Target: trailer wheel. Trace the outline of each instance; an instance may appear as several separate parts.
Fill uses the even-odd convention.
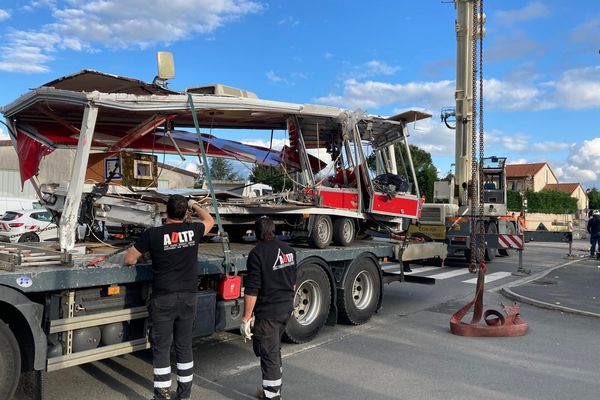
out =
[[[11,399],[16,389],[19,379],[21,368],[21,357],[18,343],[10,329],[4,322],[0,321],[0,398],[5,399]]]
[[[516,234],[516,229],[514,224],[513,223],[509,223],[507,226],[507,234],[513,235]],[[508,256],[512,253],[507,250],[509,249],[498,249],[499,256],[500,255],[504,256]]]
[[[332,231],[333,231],[331,218],[327,215],[317,215],[314,217],[314,221],[312,229],[308,237],[308,242],[311,247],[322,249],[328,246],[332,239]]]
[[[491,262],[495,259],[496,255],[496,249],[493,249],[486,247],[484,257],[485,261],[490,262]],[[488,224],[486,231],[486,233],[491,234],[497,234],[497,228],[496,224],[492,222]]]
[[[331,300],[331,292],[329,280],[326,273],[319,265],[313,264],[308,264],[301,267],[298,271],[298,275],[296,283],[296,291],[294,301],[294,308],[291,317],[288,322],[284,335],[284,339],[289,342],[297,344],[307,342],[313,339],[324,325],[328,316]]]
[[[23,234],[18,241],[19,243],[28,242],[40,242],[40,238],[36,234],[32,232],[30,232]]]
[[[338,308],[340,312],[340,320],[345,323],[355,325],[359,325],[368,321],[376,310],[379,302],[381,286],[379,270],[375,262],[371,259],[367,257],[363,257],[352,262],[340,289],[338,293]]]
[[[352,219],[345,217],[341,217],[334,220],[333,225],[333,240],[334,244],[345,247],[349,245],[354,239],[356,232],[354,221]]]

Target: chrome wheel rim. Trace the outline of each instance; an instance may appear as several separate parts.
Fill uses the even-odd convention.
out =
[[[354,280],[352,288],[352,297],[354,304],[357,309],[362,310],[368,307],[371,303],[373,292],[374,284],[372,276],[366,271],[361,271]]]
[[[331,232],[331,228],[329,223],[327,219],[325,218],[321,218],[317,226],[317,235],[320,241],[325,242],[329,240],[329,237]]]
[[[347,219],[344,221],[342,233],[345,242],[349,242],[352,241],[353,237],[353,228],[352,221]]]
[[[297,288],[294,300],[294,309],[293,314],[298,323],[305,326],[313,323],[318,316],[322,301],[320,286],[315,280],[306,280]]]

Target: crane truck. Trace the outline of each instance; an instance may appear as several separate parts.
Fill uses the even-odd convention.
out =
[[[480,231],[482,224],[485,235],[485,245],[484,256],[486,261],[491,262],[498,252],[502,255],[509,255],[507,249],[498,249],[498,234],[515,234],[517,230],[516,219],[507,216],[506,157],[491,156],[482,159],[482,164],[473,168],[472,159],[472,152],[475,141],[474,132],[475,114],[473,110],[474,90],[481,82],[473,66],[474,52],[474,40],[485,34],[484,25],[485,15],[478,12],[474,7],[474,0],[455,0],[457,15],[455,26],[457,43],[456,60],[456,76],[455,107],[442,110],[441,118],[447,127],[455,130],[455,172],[453,178],[448,181],[434,182],[433,202],[424,204],[420,221],[420,227],[412,226],[411,231],[420,231],[433,239],[448,243],[448,256],[464,256],[468,263],[471,259],[472,230]],[[479,193],[479,182],[483,182],[482,195],[483,214],[475,216],[471,213],[469,196],[474,193]]]

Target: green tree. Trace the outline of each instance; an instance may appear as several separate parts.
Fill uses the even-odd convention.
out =
[[[507,193],[507,207],[509,211],[518,212],[522,211],[522,202],[521,195],[518,191],[508,190]]]
[[[589,208],[592,209],[597,210],[595,209],[600,209],[600,192],[597,188],[592,188],[592,189],[588,191]]]
[[[280,166],[275,167],[255,164],[249,177],[250,181],[254,183],[261,183],[269,185],[273,188],[275,192],[279,192],[285,189],[291,189],[293,185],[292,181],[288,178],[286,176],[284,169]]]
[[[418,185],[421,195],[425,195],[427,202],[433,201],[433,191],[434,183],[437,179],[437,169],[434,165],[430,153],[412,144],[409,145]],[[398,174],[407,178],[409,182],[414,181],[409,166],[409,160],[407,156],[406,147],[402,144],[395,144],[396,156],[396,161]],[[375,155],[373,154],[367,158],[367,164],[370,170],[375,171],[376,167]]]
[[[577,199],[573,198],[567,193],[555,190],[546,190],[539,192],[534,192],[529,190],[525,194],[528,205],[528,212],[533,213],[551,213],[555,214],[574,213],[577,211]],[[510,210],[513,211],[520,211],[520,207],[516,210]],[[509,209],[511,209],[510,204],[509,205]]]
[[[414,145],[409,145],[416,176],[421,195],[425,195],[426,201],[431,202],[433,201],[433,195],[434,183],[437,179],[437,169],[434,165],[430,153]],[[397,144],[396,147],[396,152],[400,157],[397,156],[397,169],[400,174],[404,174],[404,167],[402,164],[402,159],[404,159],[408,173],[409,182],[413,180],[409,170],[408,159],[405,146]]]
[[[212,157],[209,162],[209,169],[212,179],[217,180],[235,180],[239,179],[239,175],[235,171],[230,161],[226,160],[227,159]]]
[[[455,176],[451,169],[446,174],[446,176],[440,180],[450,182],[454,177]]]

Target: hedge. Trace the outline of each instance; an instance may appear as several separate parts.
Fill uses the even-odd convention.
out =
[[[567,193],[555,190],[546,190],[539,192],[534,192],[529,190],[525,193],[528,203],[528,212],[532,213],[569,214],[577,212],[577,199],[573,198]],[[521,211],[521,197],[519,192],[515,191],[507,191],[507,203],[508,210],[517,212]]]

